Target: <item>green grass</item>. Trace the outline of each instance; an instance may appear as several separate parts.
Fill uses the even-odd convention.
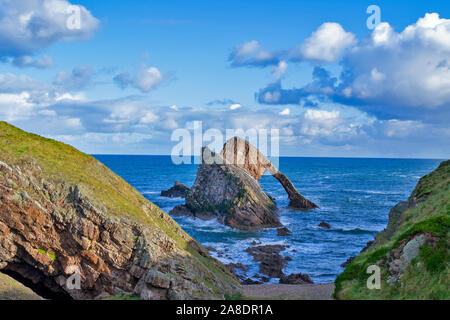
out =
[[[238,300],[244,300],[244,296],[242,294],[238,293],[239,294],[235,294],[231,295],[227,294],[225,296],[225,300],[233,301]]]
[[[113,301],[120,300],[140,300],[140,298],[138,297],[123,293],[120,293],[116,295],[102,299],[107,301],[111,300]]]
[[[377,238],[373,247],[357,256],[335,280],[336,289],[334,294],[335,298],[344,299],[450,299],[450,276],[449,269],[450,261],[449,257],[450,203],[450,161],[445,161],[434,171],[421,179],[411,195],[410,202],[418,200],[419,204],[411,207],[402,213],[394,233],[388,236],[382,232]],[[425,244],[420,249],[420,253],[407,268],[397,284],[389,285],[386,281],[389,276],[386,264],[382,263],[383,259],[392,250],[398,247],[407,238],[420,233],[428,233],[440,239],[436,246]],[[368,265],[377,264],[381,267],[382,290],[369,290],[365,284],[369,276],[366,272]]]
[[[30,289],[26,287],[19,282],[5,274],[0,273],[0,301],[3,300],[44,300],[40,296],[35,293]]]
[[[42,249],[37,249],[37,251],[49,257],[53,260],[56,260],[56,256],[53,254],[49,253]]]

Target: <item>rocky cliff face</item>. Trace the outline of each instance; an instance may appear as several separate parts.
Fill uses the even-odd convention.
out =
[[[245,230],[251,230],[269,227],[276,227],[281,225],[278,219],[277,211],[274,203],[262,190],[258,182],[247,172],[243,169],[237,166],[229,164],[217,164],[215,161],[204,160],[199,167],[196,179],[193,186],[186,196],[186,205],[179,206],[173,209],[170,213],[173,215],[189,215],[204,219],[211,219],[216,218],[221,222],[235,228]],[[207,148],[202,151],[205,156],[207,154],[213,157],[218,157],[210,152]]]
[[[436,170],[421,179],[407,201],[401,202],[392,209],[389,214],[389,223],[385,230],[377,234],[374,241],[370,242],[357,257],[348,260],[345,271],[336,279],[336,286],[335,297],[341,299],[440,299],[449,300],[450,296],[448,289],[450,285],[449,269],[450,259],[449,251],[450,245],[450,161],[443,161]],[[368,290],[367,285],[367,268],[372,265],[377,265],[381,272],[381,290]]]
[[[117,295],[136,296],[142,299],[178,299],[219,298],[239,290],[236,280],[222,264],[210,257],[202,246],[183,232],[171,218],[95,159],[63,144],[26,133],[5,123],[0,124],[0,271],[26,284],[46,298],[67,299],[96,299]]]

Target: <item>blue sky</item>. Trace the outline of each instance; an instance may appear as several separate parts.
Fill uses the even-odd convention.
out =
[[[204,127],[224,130],[228,128],[279,128],[281,155],[300,156],[382,157],[409,157],[448,158],[450,151],[450,24],[450,5],[447,1],[410,2],[406,1],[344,1],[132,1],[0,0],[0,118],[27,130],[72,144],[83,151],[91,153],[169,154],[175,143],[169,140],[174,129],[187,127],[194,120],[203,121]],[[374,30],[368,30],[366,9],[373,3],[381,8],[381,24]],[[81,29],[68,30],[65,22],[73,5],[81,9]]]

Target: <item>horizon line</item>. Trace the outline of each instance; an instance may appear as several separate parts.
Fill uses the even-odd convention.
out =
[[[398,158],[392,157],[356,157],[334,156],[279,156],[279,158],[302,158],[306,159],[310,158],[312,159],[316,158],[327,159],[374,159],[397,160],[434,160],[443,161],[450,160],[450,158],[426,158],[410,157],[412,158],[406,157],[396,157]],[[171,155],[155,154],[120,154],[98,153],[88,153],[92,156],[140,156],[167,157],[171,157]],[[200,157],[198,156],[190,156],[193,157]],[[268,157],[269,159],[272,157]]]

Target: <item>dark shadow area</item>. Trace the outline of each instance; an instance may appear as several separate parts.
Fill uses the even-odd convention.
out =
[[[10,270],[2,270],[1,272],[7,275],[24,285],[43,298],[48,300],[52,300],[67,301],[73,299],[67,293],[61,290],[53,291],[51,290],[40,281],[36,283],[24,277],[20,273]],[[33,270],[35,272],[39,272],[41,271]]]

